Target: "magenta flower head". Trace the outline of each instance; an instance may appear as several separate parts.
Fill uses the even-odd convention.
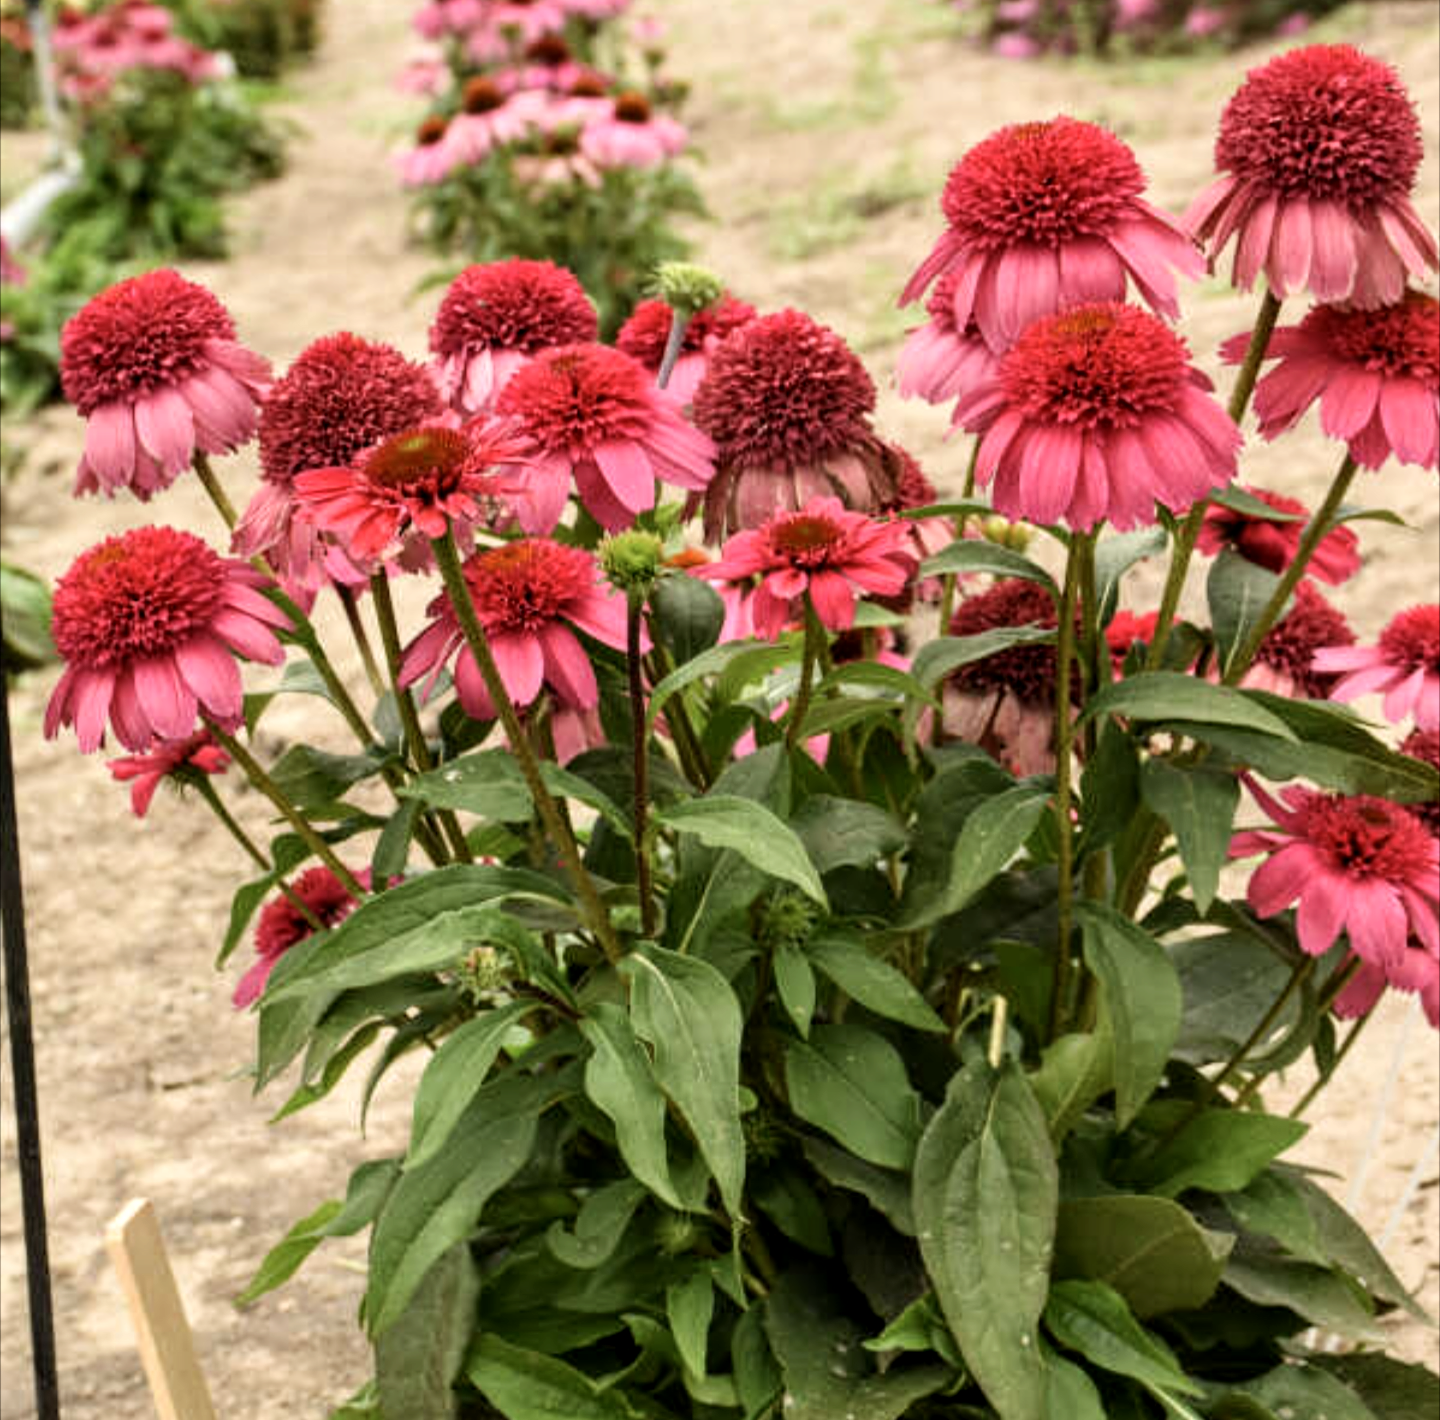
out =
[[[1006,517],[1044,524],[1064,521],[1077,530],[1088,530],[1107,520],[1120,530],[1155,523],[1157,502],[1179,512],[1234,477],[1241,437],[1233,421],[1207,393],[1209,380],[1189,363],[1187,346],[1160,319],[1132,305],[1102,304],[1077,307],[1034,322],[1001,361],[997,378],[963,398],[956,407],[955,422],[983,435],[976,467],[980,485],[994,483],[993,506]]]
[[[445,399],[461,413],[472,415],[488,411],[509,378],[541,349],[596,341],[599,321],[594,307],[574,274],[547,261],[516,259],[468,267],[451,283],[440,304],[429,337],[436,378]]]
[[[930,404],[940,404],[958,398],[995,377],[999,360],[981,335],[973,317],[963,332],[955,325],[954,294],[958,278],[953,271],[940,279],[925,305],[931,319],[909,332],[897,360],[897,387],[902,397],[918,396]]]
[[[1278,827],[1238,833],[1231,842],[1231,857],[1269,854],[1252,876],[1247,895],[1250,906],[1261,917],[1271,917],[1298,900],[1296,927],[1301,949],[1314,957],[1325,953],[1344,930],[1351,946],[1363,962],[1388,974],[1403,965],[1412,933],[1430,954],[1440,954],[1437,900],[1440,896],[1440,844],[1411,811],[1381,798],[1321,793],[1296,786],[1283,790],[1281,804],[1252,782],[1250,790]]]
[[[714,449],[709,439],[686,423],[675,400],[655,387],[645,367],[619,351],[595,344],[576,344],[541,351],[511,378],[497,400],[496,411],[528,445],[527,461],[514,471],[521,490],[513,498],[519,523],[529,534],[553,530],[565,507],[572,475],[583,505],[607,532],[628,528],[637,514],[654,506],[656,479],[692,492],[704,492],[714,473]]]
[[[1294,561],[1309,517],[1309,511],[1299,500],[1249,485],[1242,490],[1289,518],[1273,519],[1227,507],[1217,501],[1208,505],[1196,545],[1201,553],[1214,556],[1228,546],[1249,561],[1279,575]],[[1337,586],[1346,581],[1360,568],[1358,539],[1351,527],[1339,526],[1327,533],[1317,545],[1306,568],[1307,575]]]
[[[701,576],[731,582],[757,574],[761,580],[749,603],[756,633],[773,640],[802,614],[802,599],[807,593],[819,619],[826,628],[843,632],[855,623],[855,592],[894,597],[905,587],[914,564],[903,552],[903,527],[892,521],[879,522],[847,509],[834,496],[814,499],[798,512],[780,512],[757,529],[741,531],[726,542],[719,560],[699,570]]]
[[[1247,290],[1262,271],[1274,296],[1283,298],[1309,290],[1318,300],[1372,306],[1398,301],[1409,273],[1422,279],[1440,260],[1434,240],[1408,198],[1423,155],[1419,119],[1395,70],[1348,45],[1315,45],[1291,51],[1250,72],[1222,115],[1214,162],[1221,175],[1191,206],[1184,223],[1207,243],[1212,264],[1233,236],[1237,239],[1232,281]]]
[[[172,777],[182,780],[198,774],[218,775],[226,771],[230,757],[215,741],[207,729],[184,737],[158,741],[148,751],[107,761],[107,767],[116,781],[130,783],[131,807],[136,817],[145,817],[160,782]]]
[[[1369,647],[1340,646],[1317,650],[1314,663],[1317,669],[1341,675],[1329,697],[1343,703],[1370,693],[1384,694],[1384,715],[1393,724],[1412,714],[1419,730],[1440,730],[1440,604],[1417,605],[1397,614],[1383,630],[1376,645]]]
[[[1175,222],[1143,199],[1145,176],[1129,147],[1102,127],[1062,116],[1049,121],[1004,127],[968,151],[949,175],[940,203],[949,227],[902,291],[901,305],[915,300],[938,278],[955,275],[952,304],[955,329],[964,332],[972,319],[994,353],[1003,353],[1032,321],[1077,304],[1124,300],[1128,279],[1151,307],[1172,318],[1179,315],[1174,272],[1197,279],[1204,271],[1203,258]]]
[[[869,513],[894,496],[897,472],[869,421],[876,399],[875,385],[841,336],[798,311],[786,310],[753,320],[734,331],[714,350],[707,375],[693,396],[695,424],[715,441],[718,470],[704,500],[704,533],[713,543],[737,529],[758,527],[779,511],[796,511],[816,497],[837,496],[848,506]]]
[[[85,450],[77,469],[76,495],[129,488],[143,501],[170,485],[191,463],[197,449],[207,454],[228,452],[246,443],[256,431],[258,401],[270,384],[270,363],[237,342],[231,317],[211,292],[169,270],[159,270],[118,282],[90,300],[62,329],[60,372],[64,394],[86,420]]]
[[[58,582],[53,601],[52,635],[65,667],[48,705],[43,728],[48,739],[63,725],[75,725],[82,751],[91,752],[103,742],[107,719],[121,743],[133,751],[148,751],[154,741],[190,736],[200,709],[226,728],[242,720],[242,686],[236,655],[270,664],[281,663],[284,652],[274,632],[290,623],[260,592],[266,580],[242,561],[222,558],[192,534],[165,527],[144,527],[110,538],[81,554]]]
[[[594,555],[541,537],[519,540],[473,554],[463,565],[466,584],[507,692],[519,710],[531,705],[548,685],[558,707],[583,712],[598,706],[598,685],[587,653],[575,635],[576,628],[617,650],[626,646],[627,616],[625,599],[602,588]],[[434,619],[404,651],[400,681],[407,686],[425,677],[427,694],[441,668],[458,652],[453,676],[461,705],[472,718],[491,721],[497,714],[447,593],[440,594],[426,611]]]
[[[1401,462],[1435,469],[1440,463],[1440,304],[1434,296],[1411,290],[1394,304],[1366,310],[1317,305],[1295,326],[1275,330],[1266,354],[1280,362],[1257,383],[1255,401],[1261,435],[1271,440],[1292,427],[1310,406],[1318,401],[1321,426],[1327,435],[1346,441],[1351,455],[1363,467],[1377,468],[1393,455]],[[1249,336],[1237,336],[1226,342],[1221,353],[1230,364],[1242,362]]]
[[[679,356],[667,382],[666,391],[682,405],[689,404],[708,370],[710,356],[729,333],[756,318],[755,307],[726,294],[718,303],[697,313],[686,325]],[[673,310],[663,300],[640,301],[617,335],[615,346],[638,361],[655,375],[660,370],[673,319]]]

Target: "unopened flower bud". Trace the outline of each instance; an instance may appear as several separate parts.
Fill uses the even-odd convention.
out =
[[[653,288],[658,297],[683,316],[689,318],[718,303],[724,294],[724,283],[717,275],[705,268],[691,263],[677,262],[662,263],[656,269],[653,280]]]
[[[669,1257],[679,1256],[691,1250],[702,1240],[703,1231],[689,1215],[669,1211],[656,1225],[656,1240],[662,1252]]]
[[[808,899],[795,894],[781,893],[770,899],[762,908],[757,935],[762,944],[773,950],[785,945],[800,947],[808,940],[819,916],[819,908]]]
[[[628,594],[645,595],[652,587],[664,560],[664,547],[660,537],[637,529],[605,537],[600,544],[599,557],[603,573],[613,587]]]
[[[461,961],[458,972],[461,988],[477,1001],[507,988],[511,974],[511,964],[507,952],[489,944],[473,947]]]

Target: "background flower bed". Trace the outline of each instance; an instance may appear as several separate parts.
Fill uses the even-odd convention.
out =
[[[323,1253],[287,1288],[241,1318],[228,1305],[265,1249],[309,1200],[327,1196],[360,1158],[390,1152],[403,1140],[409,1093],[400,1079],[381,1089],[367,1146],[353,1143],[354,1090],[270,1131],[244,1080],[226,1076],[250,1057],[252,1025],[228,1012],[230,980],[207,975],[237,850],[194,815],[162,802],[139,831],[97,760],[78,773],[71,744],[40,744],[37,724],[52,678],[32,678],[15,701],[52,1206],[56,1217],[62,1373],[72,1414],[126,1419],[150,1413],[98,1241],[103,1221],[129,1193],[148,1191],[159,1203],[215,1388],[227,1416],[313,1416],[367,1365],[352,1313],[362,1281]],[[1240,77],[1236,59],[1152,66],[1124,82],[1087,66],[1000,66],[964,50],[913,0],[858,6],[841,21],[813,0],[779,10],[758,0],[739,0],[719,16],[699,0],[667,0],[676,69],[696,80],[690,116],[712,160],[701,181],[722,225],[698,233],[703,254],[740,295],[767,309],[794,301],[843,332],[882,376],[914,314],[893,311],[894,279],[934,235],[933,193],[955,155],[999,123],[1062,110],[1108,123],[1143,151],[1155,201],[1177,211],[1209,176],[1214,113]],[[237,203],[234,263],[185,270],[218,291],[251,343],[286,363],[315,332],[341,324],[422,354],[423,299],[407,310],[398,300],[429,263],[400,247],[404,200],[385,182],[384,153],[410,106],[386,87],[403,18],[381,0],[346,0],[347,26],[335,28],[293,111],[311,131],[287,180]],[[135,504],[72,503],[67,492],[81,427],[68,410],[46,414],[32,467],[5,494],[7,552],[52,577],[104,532],[153,520]],[[1390,467],[1384,491],[1420,530],[1365,529],[1366,563],[1346,604],[1362,637],[1371,638],[1399,604],[1435,593],[1433,487],[1430,476]],[[1412,6],[1371,5],[1344,11],[1323,35],[1352,38],[1400,66],[1425,122],[1427,153],[1416,204],[1434,213],[1440,92],[1436,24]],[[1343,1168],[1357,1155],[1404,1006],[1395,1003],[1331,1092],[1301,1157]],[[1436,1112],[1436,1068],[1423,1027],[1416,1025],[1384,1158],[1358,1211],[1378,1228]],[[3,1177],[4,1413],[23,1417],[28,1403],[16,1188]],[[1253,453],[1246,474],[1313,502],[1331,471],[1333,448],[1311,433]],[[926,463],[938,483],[958,488],[966,446],[936,444],[944,416],[883,396],[882,427],[934,455]],[[1188,333],[1212,373],[1218,340],[1247,324],[1254,304],[1216,285],[1189,301]],[[1428,1188],[1392,1252],[1407,1285],[1429,1267],[1422,1302],[1437,1307],[1435,1188]],[[166,519],[214,532],[198,487],[185,483],[167,496]],[[1399,1353],[1434,1360],[1434,1335],[1415,1329],[1399,1336]],[[269,735],[300,734],[303,705],[266,720]],[[842,146],[852,160],[840,170],[829,159]],[[266,817],[251,797],[249,825]]]

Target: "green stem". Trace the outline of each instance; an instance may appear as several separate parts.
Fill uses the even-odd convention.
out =
[[[1353,1023],[1337,1051],[1328,1070],[1319,1075],[1289,1112],[1288,1117],[1294,1119],[1301,1118],[1309,1106],[1334,1077],[1343,1061],[1353,1048],[1364,1028],[1376,1013],[1373,1009]]]
[[[684,338],[691,319],[691,315],[672,307],[672,320],[656,381],[658,389],[665,389],[683,350]]]
[[[382,568],[371,576],[371,591],[394,699],[401,722],[406,748],[417,769],[422,773],[432,769],[434,765],[411,692],[400,684],[402,653],[396,617],[387,574]],[[463,863],[474,860],[454,809],[445,809],[438,812],[441,828],[455,858]]]
[[[974,497],[978,462],[981,440],[978,435],[973,443],[963,486],[962,499],[968,500]]]
[[[1237,685],[1250,667],[1266,636],[1284,611],[1287,602],[1306,571],[1314,552],[1332,528],[1359,466],[1347,450],[1325,499],[1303,534],[1296,555],[1281,577],[1269,601],[1225,673],[1224,684]]]
[[[627,662],[632,728],[633,778],[633,821],[637,893],[639,897],[642,933],[648,939],[655,935],[656,921],[647,832],[649,800],[647,710],[644,691],[642,660],[642,644],[644,597],[642,593],[630,593],[627,599]]]
[[[1074,869],[1071,815],[1073,794],[1072,769],[1074,727],[1071,702],[1072,669],[1075,650],[1075,612],[1083,559],[1082,539],[1075,537],[1069,547],[1057,632],[1056,679],[1056,785],[1055,806],[1058,836],[1057,939],[1048,1037],[1053,1041],[1061,1032],[1066,1015],[1071,973],[1071,939],[1073,928]]]
[[[359,609],[357,598],[351,588],[339,582],[335,582],[334,587],[360,656],[368,680],[376,697],[383,697],[386,689],[385,682],[374,655]]]
[[[192,465],[202,484],[229,531],[233,531],[238,521],[238,516],[234,507],[215,473],[207,455],[197,448],[192,455]]]
[[[562,859],[562,865],[579,898],[582,914],[612,965],[622,958],[621,947],[598,891],[581,858],[579,846],[563,815],[545,785],[540,765],[492,655],[488,639],[472,603],[452,533],[448,529],[442,537],[432,539],[432,546],[454,611],[530,791],[535,806]]]
[[[335,854],[328,842],[314,829],[259,763],[240,742],[207,716],[204,721],[216,739],[242,768],[255,786],[275,807],[308,847],[335,875],[345,889],[359,901],[367,895],[365,888]]]
[[[800,679],[795,698],[791,706],[786,735],[787,746],[793,748],[799,742],[802,725],[808,713],[815,679],[821,656],[821,649],[826,643],[826,636],[807,590],[804,594],[804,638]]]
[[[1154,635],[1146,660],[1146,669],[1153,670],[1160,667],[1177,612],[1188,570],[1210,501],[1207,496],[1195,502],[1177,533],[1166,583],[1163,592]],[[1228,413],[1235,424],[1239,425],[1248,406],[1267,349],[1281,310],[1281,302],[1267,287],[1228,406]]]

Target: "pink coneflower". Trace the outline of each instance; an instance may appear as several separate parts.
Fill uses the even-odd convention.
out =
[[[938,492],[912,455],[899,445],[891,444],[889,448],[897,473],[894,495],[882,503],[878,511],[894,519],[901,531],[902,548],[913,562],[916,570],[928,558],[937,554],[954,541],[956,535],[954,523],[946,517],[905,518],[904,513],[933,505],[939,501]],[[932,577],[908,586],[906,600],[938,601],[942,585],[940,579]],[[908,610],[908,605],[895,609]]]
[[[580,136],[580,151],[601,169],[622,167],[645,168],[657,166],[682,153],[687,141],[686,128],[667,115],[654,113],[643,95],[628,91],[613,99],[610,113],[587,122]]]
[[[1191,206],[1184,223],[1208,244],[1212,263],[1233,236],[1238,237],[1232,281],[1248,290],[1262,270],[1274,295],[1283,298],[1309,289],[1319,300],[1373,306],[1399,300],[1409,272],[1421,278],[1438,264],[1436,244],[1408,198],[1423,155],[1420,125],[1411,101],[1393,68],[1347,45],[1317,45],[1293,50],[1250,72],[1223,113],[1214,162],[1222,175]]]
[[[403,185],[408,187],[429,186],[443,182],[462,161],[453,148],[446,140],[450,122],[442,116],[432,115],[424,120],[417,129],[413,146],[395,155],[396,168]]]
[[[1196,545],[1201,553],[1213,556],[1228,546],[1249,561],[1279,575],[1294,561],[1310,513],[1302,502],[1256,486],[1245,486],[1243,490],[1280,513],[1294,516],[1278,520],[1230,508],[1215,501],[1208,506]],[[1320,540],[1306,568],[1308,575],[1338,586],[1359,570],[1358,538],[1350,527],[1335,527]]]
[[[519,540],[474,554],[464,564],[465,581],[507,693],[518,708],[530,707],[548,684],[557,706],[584,712],[598,706],[598,685],[588,655],[574,633],[574,627],[617,650],[626,646],[627,618],[625,598],[603,588],[593,554],[543,538]],[[427,677],[426,694],[441,669],[458,650],[453,677],[462,708],[476,720],[494,720],[497,714],[473,655],[466,643],[448,594],[442,593],[426,610],[433,620],[405,650],[400,681],[405,686]]]
[[[942,727],[948,737],[977,744],[1014,772],[1024,775],[1054,771],[1054,724],[1057,670],[1056,647],[1049,642],[1015,645],[959,668],[948,676],[942,691]],[[1042,587],[1020,579],[1005,579],[961,602],[950,623],[949,634],[956,637],[980,634],[991,630],[1025,627],[1048,629],[1059,626],[1054,601]]]
[[[80,555],[60,580],[54,593],[52,633],[65,668],[46,709],[44,731],[51,739],[62,725],[74,724],[82,751],[91,752],[103,742],[107,718],[121,743],[133,751],[147,751],[154,741],[191,735],[200,709],[222,725],[237,725],[242,719],[242,685],[235,655],[275,665],[284,659],[274,628],[289,626],[286,617],[259,592],[266,580],[242,561],[221,558],[196,536],[168,527],[144,527],[107,539]]]
[[[516,259],[466,267],[447,288],[429,333],[435,374],[444,398],[462,414],[485,413],[512,374],[543,348],[596,341],[599,323],[594,306],[573,274],[551,262]]]
[[[388,345],[370,342],[347,331],[320,338],[307,347],[269,392],[260,413],[259,435],[262,481],[235,530],[234,551],[246,556],[265,555],[290,589],[306,601],[329,577],[348,584],[364,581],[364,573],[321,537],[313,524],[294,517],[296,476],[306,470],[349,466],[362,451],[391,436],[440,417],[445,409],[428,372]]]
[[[1344,703],[1369,693],[1384,693],[1384,715],[1393,724],[1412,714],[1420,730],[1440,730],[1440,604],[1415,605],[1395,616],[1382,632],[1374,647],[1339,647],[1317,651],[1314,664],[1318,670],[1340,673],[1340,677],[1329,697]]]
[[[1189,363],[1187,346],[1162,321],[1137,307],[1115,304],[1085,305],[1036,321],[1002,359],[997,379],[965,396],[956,407],[955,422],[983,436],[975,472],[981,486],[994,482],[993,505],[1007,517],[1045,524],[1063,520],[1074,528],[1087,531],[1106,519],[1121,530],[1154,523],[1156,502],[1178,512],[1233,478],[1241,437],[1235,424],[1205,391],[1210,382]]]
[[[902,291],[901,304],[912,302],[936,279],[954,272],[953,316],[956,330],[965,331],[973,318],[993,352],[1004,353],[1032,321],[1068,307],[1091,302],[1124,300],[1128,276],[1149,306],[1173,318],[1179,315],[1173,272],[1197,278],[1205,265],[1194,245],[1173,220],[1144,200],[1145,177],[1127,144],[1097,125],[1059,116],[1049,122],[1006,126],[968,151],[950,174],[940,203],[949,227]]]
[[[296,476],[294,489],[303,517],[334,536],[355,562],[368,563],[398,550],[397,543],[420,544],[419,562],[425,562],[426,540],[444,536],[454,525],[467,541],[472,527],[503,496],[504,483],[491,472],[499,464],[514,463],[524,456],[520,446],[495,429],[472,426],[464,430],[432,425],[399,433],[359,455],[351,466],[309,470]],[[416,549],[407,546],[413,563]]]
[[[1416,729],[1409,734],[1400,746],[1400,752],[1440,771],[1440,731]],[[1440,837],[1440,798],[1434,798],[1407,806],[1422,819],[1433,836]]]
[[[232,999],[235,1009],[243,1009],[259,998],[276,963],[289,949],[312,936],[317,930],[289,897],[277,893],[261,910],[254,936],[255,949],[258,957],[237,983]],[[328,866],[315,866],[298,875],[290,885],[293,894],[325,929],[332,928],[344,921],[358,904]],[[353,874],[367,890],[370,885],[370,871],[365,869]]]
[[[902,551],[901,530],[894,522],[879,522],[849,510],[834,496],[814,499],[798,512],[780,512],[757,529],[741,531],[727,541],[717,562],[702,570],[701,576],[729,581],[758,575],[761,580],[751,599],[751,615],[758,635],[774,640],[800,615],[806,593],[822,625],[836,631],[848,629],[855,620],[855,591],[881,596],[895,596],[903,589],[914,566]]]
[[[1308,579],[1297,584],[1293,608],[1271,628],[1264,638],[1241,684],[1266,690],[1291,698],[1323,700],[1331,695],[1336,682],[1336,674],[1316,668],[1315,655],[1320,649],[1354,645],[1356,636],[1345,616],[1327,600]]]
[[[538,352],[532,362],[515,373],[498,397],[496,408],[530,444],[528,464],[516,471],[521,490],[515,497],[516,516],[527,533],[550,531],[558,521],[568,495],[571,473],[583,505],[608,532],[628,527],[636,515],[654,505],[657,479],[691,491],[702,492],[712,478],[714,451],[709,439],[685,423],[677,402],[655,387],[644,367],[619,351],[593,344],[575,344]]]
[[[1250,791],[1279,828],[1240,832],[1231,840],[1231,857],[1270,854],[1250,878],[1248,904],[1261,917],[1271,917],[1298,900],[1296,928],[1301,949],[1314,957],[1325,953],[1344,930],[1355,953],[1367,964],[1389,974],[1403,964],[1412,933],[1430,953],[1440,953],[1437,899],[1440,895],[1440,844],[1411,811],[1381,798],[1321,793],[1294,785],[1281,791],[1282,805],[1252,781]]]
[[[1319,400],[1321,426],[1330,437],[1346,440],[1351,456],[1364,467],[1377,468],[1392,454],[1402,462],[1435,469],[1440,462],[1440,304],[1432,295],[1408,290],[1396,304],[1368,310],[1317,306],[1298,325],[1273,332],[1266,356],[1280,363],[1257,383],[1255,401],[1262,436],[1270,440],[1292,427],[1312,404]],[[1222,356],[1231,363],[1241,363],[1248,336],[1236,336],[1222,346]]]
[[[451,119],[442,141],[459,167],[473,165],[485,159],[493,148],[518,141],[526,136],[535,125],[539,110],[534,98],[517,97],[512,99],[490,77],[476,76],[466,81],[462,90],[460,111]]]
[[[1440,953],[1430,951],[1413,936],[1407,941],[1405,955],[1387,970],[1360,960],[1357,970],[1333,1002],[1332,1009],[1337,1018],[1355,1019],[1369,1014],[1387,987],[1419,996],[1426,1018],[1433,1027],[1440,1028]]]
[[[1105,629],[1107,645],[1116,677],[1122,675],[1126,659],[1135,646],[1147,647],[1153,641],[1158,621],[1158,610],[1139,613],[1126,609],[1118,610]]]
[[[717,304],[696,314],[686,325],[680,353],[665,388],[678,403],[689,404],[706,374],[712,353],[730,333],[757,318],[754,307],[726,293]],[[639,303],[616,336],[615,346],[656,374],[660,371],[673,320],[672,308],[662,300],[644,300]]]
[[[779,510],[796,510],[817,496],[836,495],[851,508],[870,513],[894,494],[895,474],[869,421],[876,399],[875,386],[859,361],[839,335],[795,309],[756,318],[732,332],[713,352],[707,374],[692,398],[695,424],[716,442],[718,471],[704,499],[704,537],[713,543],[736,529],[757,527]]]
[[[226,771],[230,757],[215,741],[207,729],[184,737],[159,741],[144,752],[107,761],[107,767],[118,782],[129,782],[132,811],[136,817],[144,817],[161,782],[173,776],[182,781],[199,774],[217,775]]]
[[[230,315],[211,292],[169,270],[158,270],[118,282],[89,301],[62,329],[60,373],[65,396],[86,420],[85,450],[77,471],[75,493],[114,492],[128,485],[142,501],[170,485],[191,463],[197,449],[207,454],[228,452],[247,442],[256,430],[257,402],[270,384],[270,363],[238,343]]]
[[[897,360],[897,387],[903,398],[917,395],[930,404],[940,404],[958,398],[995,377],[999,360],[980,334],[973,317],[963,332],[955,326],[954,297],[958,276],[954,271],[941,278],[925,304],[931,320],[909,332]]]

